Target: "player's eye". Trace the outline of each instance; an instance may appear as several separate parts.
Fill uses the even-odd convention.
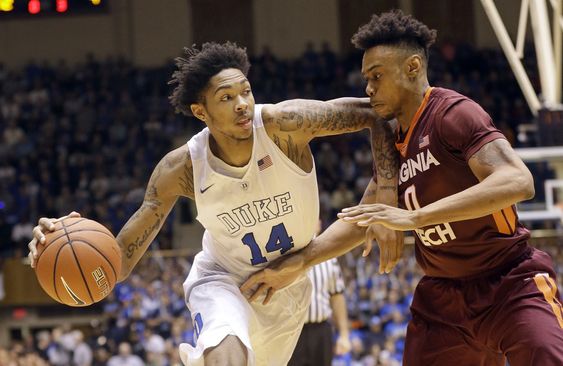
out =
[[[251,89],[247,88],[249,89],[245,89],[243,92],[244,95],[249,95],[251,93]]]
[[[226,94],[227,95],[223,95],[220,99],[222,101],[228,101],[232,99],[231,96]]]
[[[382,75],[381,73],[376,73],[374,76],[374,80],[376,80],[376,81],[380,79]]]

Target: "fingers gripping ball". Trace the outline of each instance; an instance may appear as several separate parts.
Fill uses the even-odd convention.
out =
[[[57,301],[64,304],[77,307],[90,305],[103,299],[111,292],[114,287],[121,269],[121,253],[116,240],[112,233],[103,226],[95,221],[79,217],[77,218],[66,218],[56,223],[55,230],[45,235],[45,244],[37,244],[38,257],[35,269],[38,280],[44,291],[51,297]]]

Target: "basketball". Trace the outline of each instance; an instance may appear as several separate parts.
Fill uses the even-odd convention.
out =
[[[77,307],[87,306],[102,300],[111,292],[115,285],[121,269],[121,252],[116,240],[112,233],[98,222],[88,219],[80,217],[76,218],[66,218],[56,223],[55,230],[45,234],[45,244],[37,244],[38,257],[35,269],[37,278],[44,291],[55,300],[66,305]]]

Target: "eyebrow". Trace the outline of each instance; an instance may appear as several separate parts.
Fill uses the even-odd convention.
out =
[[[233,83],[229,83],[231,84],[227,84],[220,86],[215,90],[214,95],[218,93],[220,90],[225,89],[229,89],[233,87]],[[248,82],[248,79],[244,78],[240,83],[239,81],[239,85],[241,85]]]
[[[374,69],[378,67],[384,66],[381,64],[373,64],[375,65],[371,65],[366,71],[362,72],[360,72],[364,75],[365,75]]]

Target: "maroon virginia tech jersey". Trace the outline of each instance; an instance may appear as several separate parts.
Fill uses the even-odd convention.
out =
[[[414,210],[464,190],[478,183],[468,164],[468,160],[484,145],[496,139],[506,138],[494,125],[490,117],[478,104],[466,97],[451,90],[440,88],[433,88],[428,90],[422,103],[405,137],[396,144],[401,154],[399,177],[399,203],[402,208]],[[513,205],[486,217],[423,227],[415,230],[416,252],[417,261],[428,276],[453,278],[472,277],[492,272],[514,260],[526,251],[529,232],[518,222],[516,209]]]

